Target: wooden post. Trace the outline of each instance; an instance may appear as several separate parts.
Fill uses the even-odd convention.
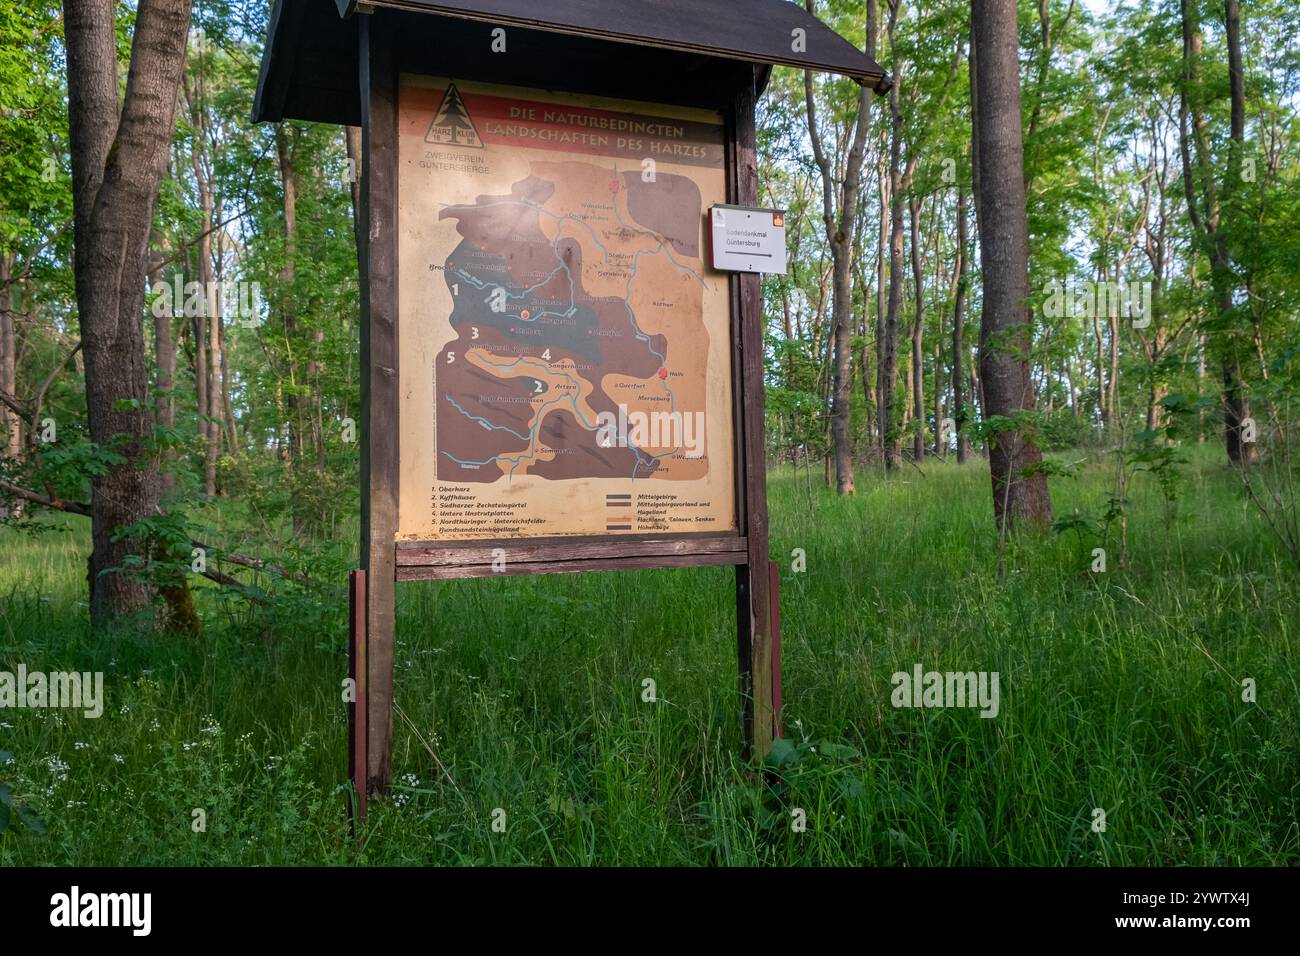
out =
[[[365,820],[367,793],[367,721],[366,595],[366,571],[356,570],[349,574],[349,677],[353,682],[353,702],[348,705],[348,739],[349,777],[353,784],[355,803],[351,809],[354,824]]]
[[[782,662],[781,639],[780,584],[780,564],[775,561],[769,561],[769,596],[771,608],[772,648],[772,697],[774,737],[783,737],[782,710]]]
[[[391,769],[395,604],[395,540],[397,525],[399,406],[398,384],[397,271],[397,145],[396,76],[390,20],[373,14],[358,14],[359,64],[363,135],[362,200],[366,242],[365,268],[361,276],[362,459],[361,463],[362,501],[361,553],[366,585],[366,752],[368,793],[381,795],[387,792]]]
[[[768,524],[766,501],[764,367],[761,279],[758,274],[735,274],[732,283],[734,308],[738,311],[741,400],[737,405],[740,459],[742,466],[741,525],[747,540],[747,564],[737,566],[737,646],[746,756],[763,758],[770,749],[773,737],[771,617],[769,605]],[[733,105],[729,171],[732,202],[744,206],[757,206],[755,67],[750,66],[750,78],[743,86]]]

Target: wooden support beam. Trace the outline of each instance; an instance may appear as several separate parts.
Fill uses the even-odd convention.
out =
[[[738,347],[732,352],[738,365],[737,425],[742,466],[741,529],[747,541],[747,563],[737,567],[737,645],[746,755],[761,758],[771,749],[774,728],[767,505],[766,498],[763,316],[760,275],[732,274],[732,292],[738,335]],[[749,67],[749,80],[741,88],[731,112],[732,133],[729,151],[729,202],[744,206],[758,206],[755,115],[756,101],[755,67]]]
[[[348,751],[349,777],[354,787],[356,803],[352,809],[354,826],[365,819],[367,794],[367,724],[366,591],[366,570],[354,570],[349,577],[349,677],[353,682],[353,700],[348,706]]]
[[[362,303],[361,338],[363,456],[361,466],[363,513],[361,551],[366,576],[367,690],[367,792],[382,795],[387,791],[391,770],[395,613],[395,540],[397,524],[399,462],[398,453],[399,382],[397,263],[397,77],[392,56],[391,21],[385,16],[358,17],[359,59],[363,137],[362,200],[366,241],[365,268],[361,276]]]

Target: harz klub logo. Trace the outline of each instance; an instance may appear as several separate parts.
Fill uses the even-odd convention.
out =
[[[455,84],[450,83],[425,138],[425,142],[436,145],[480,149],[485,148],[475,125]]]

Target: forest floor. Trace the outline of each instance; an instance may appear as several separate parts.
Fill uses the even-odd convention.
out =
[[[1000,581],[986,463],[929,463],[888,480],[864,470],[854,499],[840,499],[803,472],[775,468],[771,481],[772,554],[782,560],[785,732],[780,793],[755,782],[738,756],[733,574],[729,568],[517,578],[399,586],[393,801],[374,803],[358,845],[349,840],[344,816],[346,627],[342,578],[337,601],[255,616],[241,600],[204,586],[199,603],[207,628],[199,639],[129,631],[91,641],[86,635],[85,522],[64,518],[66,530],[30,537],[0,528],[0,671],[103,671],[106,703],[98,720],[70,710],[0,709],[0,778],[45,827],[12,824],[0,838],[0,864],[718,864],[1295,865],[1300,862],[1300,688],[1297,684],[1300,575],[1288,564],[1214,448],[1197,449],[1172,508],[1149,476],[1133,482],[1125,566],[1112,537],[1105,574],[1091,572],[1096,541],[1071,531],[1011,544]],[[977,709],[894,708],[892,674],[922,670],[998,673],[998,716],[983,719]],[[1079,477],[1052,479],[1055,512],[1101,516],[1112,491],[1114,464],[1098,452]],[[212,522],[241,520],[227,504],[204,517]],[[791,571],[794,549],[806,552],[806,572]],[[1255,703],[1243,701],[1244,680],[1254,681]],[[653,679],[657,702],[644,701],[645,679]]]

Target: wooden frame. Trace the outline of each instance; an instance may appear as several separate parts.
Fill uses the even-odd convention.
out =
[[[487,576],[710,566],[735,566],[738,673],[745,755],[762,757],[770,748],[777,721],[773,700],[773,654],[765,472],[762,299],[759,275],[730,274],[729,283],[737,533],[461,542],[397,542],[400,326],[398,319],[397,220],[398,187],[397,96],[399,75],[404,69],[391,16],[358,15],[358,60],[364,152],[361,188],[365,243],[362,256],[362,568],[353,603],[360,620],[354,627],[353,664],[360,689],[353,728],[354,778],[359,796],[386,793],[390,776],[397,581],[462,579]],[[735,95],[725,109],[727,202],[752,207],[758,199],[754,110],[758,88],[766,81],[765,66],[733,67]],[[503,568],[492,567],[499,547],[509,556]]]

